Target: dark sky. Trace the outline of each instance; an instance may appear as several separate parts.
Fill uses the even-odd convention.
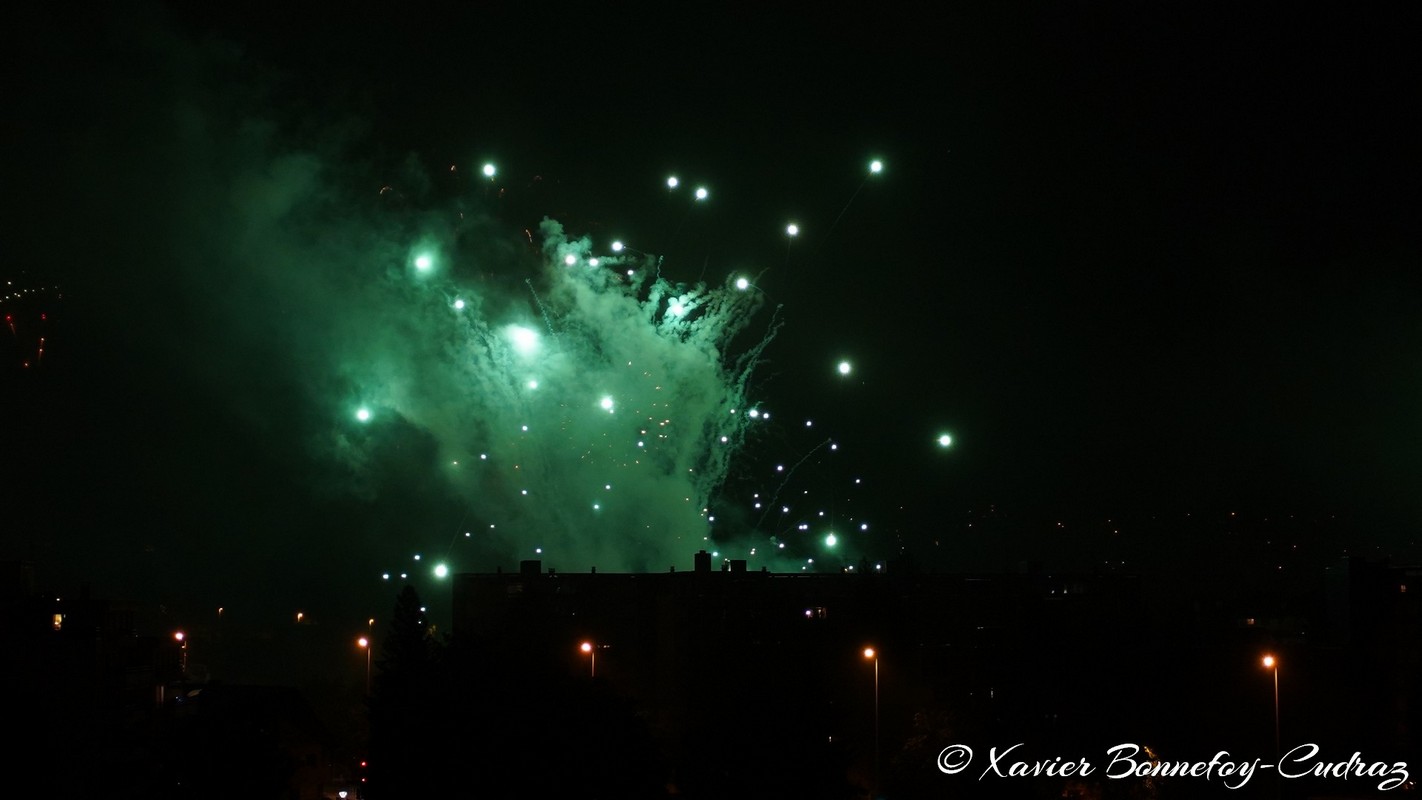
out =
[[[872,5],[804,10],[674,4],[651,13],[525,4],[415,5],[370,13],[301,4],[270,14],[233,6],[5,14],[4,214],[0,229],[0,279],[62,289],[42,368],[18,368],[24,346],[6,350],[3,556],[35,559],[44,574],[205,606],[251,592],[261,602],[385,607],[371,574],[436,531],[440,542],[477,511],[423,476],[431,439],[412,423],[359,492],[332,491],[341,478],[306,446],[322,415],[307,382],[330,368],[303,339],[339,336],[318,307],[289,304],[260,252],[277,237],[282,258],[358,246],[366,209],[292,199],[277,186],[314,162],[331,195],[397,184],[430,216],[485,199],[470,172],[495,160],[507,195],[475,251],[515,252],[523,228],[549,213],[574,232],[657,242],[676,280],[752,269],[785,322],[755,386],[786,426],[739,462],[746,471],[802,457],[820,439],[794,427],[810,417],[844,448],[831,459],[813,453],[799,477],[879,535],[862,543],[873,557],[940,552],[943,566],[1001,566],[1009,556],[1068,556],[1083,542],[1043,538],[1059,520],[1091,532],[1154,516],[1129,548],[1165,559],[1180,546],[1170,520],[1247,516],[1332,520],[1317,557],[1360,551],[1411,560],[1422,510],[1422,333],[1417,150],[1421,68],[1401,4],[1344,12],[1149,5]],[[713,201],[691,214],[660,185],[670,171],[713,187]],[[511,567],[524,553],[491,548],[467,568]],[[1004,541],[985,542],[966,526],[996,515]],[[293,297],[319,298],[326,289],[292,270]],[[788,247],[782,226],[793,219],[806,231]],[[887,168],[871,180],[863,167],[876,156]],[[856,365],[848,380],[833,372],[842,357]],[[951,451],[932,445],[942,430],[955,436]],[[39,300],[7,304],[32,315]]]

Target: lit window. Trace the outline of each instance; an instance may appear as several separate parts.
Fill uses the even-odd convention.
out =
[[[54,613],[52,617],[52,626],[53,630],[57,631],[61,630],[63,622],[63,614],[59,613]]]

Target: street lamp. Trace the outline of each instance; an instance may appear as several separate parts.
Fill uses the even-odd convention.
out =
[[[590,655],[590,677],[595,678],[595,646],[589,641],[585,641],[580,644],[580,651]]]
[[[1276,750],[1276,759],[1280,754],[1279,694],[1278,673],[1278,661],[1272,654],[1263,656],[1262,663],[1264,667],[1273,671],[1274,691],[1274,726]]]
[[[865,647],[863,651],[863,657],[873,661],[874,665],[874,761],[873,786],[875,797],[878,793],[880,762],[879,703],[879,656],[873,647]]]
[[[371,685],[371,642],[367,637],[362,636],[357,639],[357,643],[359,647],[365,650],[366,656],[366,694],[370,695]]]
[[[179,643],[180,655],[180,678],[185,681],[187,677],[187,639],[186,634],[182,631],[178,631],[174,633],[174,639]]]

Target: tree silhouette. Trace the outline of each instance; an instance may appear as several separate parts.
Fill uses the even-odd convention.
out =
[[[382,643],[369,701],[370,724],[369,781],[368,798],[430,797],[441,790],[445,779],[438,766],[447,763],[442,757],[448,746],[446,733],[448,713],[439,700],[446,682],[441,674],[442,646],[434,639],[417,591],[407,584],[398,595],[388,630]]]

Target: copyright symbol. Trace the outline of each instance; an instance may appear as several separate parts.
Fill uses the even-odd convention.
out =
[[[943,749],[937,756],[937,767],[944,774],[956,774],[962,771],[972,761],[973,751],[968,745],[954,744]]]

